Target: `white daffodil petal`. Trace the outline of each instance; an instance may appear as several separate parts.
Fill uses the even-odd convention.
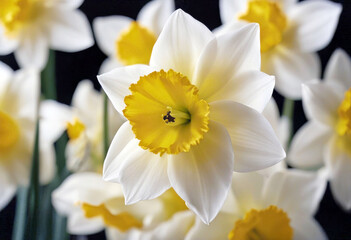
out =
[[[350,58],[347,53],[343,50],[342,49],[338,49],[336,50],[335,50],[327,64],[324,75],[324,79],[328,82],[333,83],[337,83],[339,84],[346,89],[350,88],[351,84],[351,62]]]
[[[116,53],[116,41],[123,30],[127,29],[133,20],[131,18],[123,16],[108,16],[106,17],[98,17],[94,19],[93,24],[93,28],[98,46],[106,55],[113,57]]]
[[[6,55],[11,53],[16,49],[18,45],[18,41],[16,39],[12,39],[8,38],[6,34],[4,33],[5,29],[1,26],[0,27],[0,54],[2,55]]]
[[[232,214],[224,213],[220,212],[210,225],[207,225],[202,222],[198,217],[193,227],[189,230],[189,232],[186,237],[185,240],[209,240],[228,239],[228,234],[234,226],[235,221],[238,220],[236,216]]]
[[[132,83],[136,83],[140,78],[142,76],[147,75],[156,70],[146,65],[134,65],[115,69],[107,73],[102,74],[97,76],[99,82],[111,101],[113,105],[120,114],[123,115],[123,109],[125,108],[124,97],[130,94],[129,88]]]
[[[320,63],[318,57],[315,53],[306,53],[295,51],[285,47],[280,47],[270,52],[262,55],[262,71],[272,75],[276,75],[276,90],[284,96],[291,99],[301,99],[301,84],[310,80],[319,78],[321,70],[319,69],[321,68]]]
[[[91,107],[95,105],[100,106],[102,106],[103,102],[101,96],[99,92],[95,90],[92,82],[88,80],[82,80],[84,81],[80,81],[76,88],[76,89],[72,98],[72,106],[79,110],[80,113],[85,116],[91,116]],[[72,120],[71,118],[70,121]]]
[[[306,215],[307,214],[311,216],[315,214],[326,189],[327,179],[317,172],[309,172],[298,170],[287,170],[285,171],[277,172],[270,177],[264,189],[264,201],[268,207],[273,204],[287,211],[288,215],[291,214],[298,213]]]
[[[140,11],[137,17],[137,21],[141,23],[143,25],[149,28],[154,34],[159,35],[161,31],[169,16],[171,15],[175,8],[174,0],[153,0],[146,4]]]
[[[124,65],[116,58],[108,57],[110,58],[105,59],[101,65],[99,70],[99,74],[107,73],[107,72],[111,71],[116,68],[121,67]]]
[[[221,20],[223,24],[233,21],[237,16],[240,13],[244,12],[247,6],[247,0],[220,0],[219,3],[220,14]]]
[[[105,181],[119,182],[119,169],[122,163],[125,159],[123,154],[130,154],[135,150],[131,148],[135,145],[130,141],[137,142],[129,122],[125,122],[119,129],[116,134],[111,143],[107,154],[104,162],[103,171],[103,177]]]
[[[80,11],[75,10],[71,11],[65,11],[57,9],[53,14],[51,20],[49,32],[50,38],[50,44],[52,49],[59,50],[69,52],[73,52],[82,50],[91,47],[94,43],[93,37],[87,17]]]
[[[104,228],[104,224],[102,219],[100,218],[93,218],[89,219],[85,217],[83,211],[74,211],[68,219],[67,224],[67,229],[68,233],[76,235],[87,235],[97,233],[103,230]]]
[[[272,126],[276,134],[278,135],[279,124],[280,116],[278,107],[276,102],[273,97],[272,97],[266,106],[262,113]]]
[[[315,168],[319,168],[323,165],[324,151],[326,145],[331,136],[330,129],[319,123],[314,121],[310,121],[303,126],[299,130],[295,135],[292,141],[288,156],[289,163],[295,167],[307,169]]]
[[[39,166],[40,166],[39,180],[41,184],[48,184],[54,177],[56,173],[55,151],[54,149],[53,142],[45,142],[39,138],[40,144],[40,156],[39,160],[40,160]],[[43,130],[40,124],[41,129],[40,132]]]
[[[10,202],[16,193],[16,187],[14,186],[4,185],[0,185],[0,210],[1,210],[6,207],[9,202]]]
[[[46,2],[47,5],[52,5],[63,8],[68,9],[75,9],[81,6],[81,4],[85,1],[83,0],[46,0],[47,4]]]
[[[328,145],[326,160],[330,170],[330,178],[331,188],[333,195],[337,202],[341,205],[343,209],[347,210],[351,210],[351,191],[350,187],[351,177],[351,153],[349,149],[347,150],[350,152],[345,152],[345,150],[339,147],[340,142],[338,142],[343,140],[336,137],[331,139],[330,143]]]
[[[134,144],[132,152],[125,157],[119,168],[119,181],[122,185],[126,204],[132,204],[143,200],[147,200],[155,198],[159,196],[170,187],[170,183],[168,179],[167,170],[167,155],[160,157],[159,155],[143,149],[139,146],[137,141],[133,141]]]
[[[342,9],[342,4],[333,3],[332,1],[316,0],[314,1],[304,1],[297,4],[291,11],[289,15],[290,19],[293,24],[292,28],[293,27],[295,31],[295,43],[300,50],[304,52],[314,52],[322,49],[328,45],[332,38],[335,32]]]
[[[271,76],[259,71],[248,71],[235,76],[226,84],[222,86],[220,90],[214,93],[208,100],[208,102],[212,102],[220,100],[231,100],[243,104],[256,110],[262,112],[271,98],[275,83],[274,76]]]
[[[175,155],[171,155],[169,161],[168,175],[172,186],[179,196],[186,202],[187,206],[199,216],[203,222],[207,224],[213,220],[221,208],[227,196],[229,190],[233,168],[234,156],[229,135],[225,128],[221,125],[211,121],[209,125],[210,130],[204,137],[199,144],[195,146],[187,153],[180,153]]]
[[[242,104],[230,101],[219,101],[211,103],[211,108],[210,119],[218,122],[224,125],[227,129],[230,135],[235,155],[234,170],[240,172],[246,172],[260,170],[271,166],[279,162],[285,158],[285,152],[274,131],[268,121],[258,112]]]
[[[299,0],[273,0],[273,1],[278,3],[285,11],[286,12],[287,12],[293,8],[294,6],[298,1]]]
[[[292,216],[291,219],[291,224],[294,232],[293,235],[293,239],[296,240],[327,240],[328,238],[322,228],[316,220],[311,217],[305,217],[307,216],[303,214],[300,216]]]
[[[337,110],[342,100],[343,95],[339,93],[337,89],[336,89],[331,85],[320,82],[313,82],[307,83],[302,85],[302,94],[304,111],[308,119],[312,119],[324,124],[329,125],[333,127],[337,117]]]
[[[150,61],[150,66],[160,67],[165,70],[172,69],[177,72],[179,72],[188,77],[188,79],[192,79],[194,70],[201,53],[204,48],[214,36],[210,30],[204,25],[186,13],[179,9],[170,16],[154,46]]]

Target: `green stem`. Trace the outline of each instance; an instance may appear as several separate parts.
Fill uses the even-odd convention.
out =
[[[16,209],[15,216],[13,231],[12,240],[23,240],[24,238],[25,231],[26,227],[27,207],[28,201],[27,202],[28,196],[28,188],[26,187],[19,187],[17,191]]]
[[[42,91],[46,99],[54,99],[54,101],[57,97],[56,90],[55,71],[55,63],[56,65],[55,56],[55,52],[52,50],[50,50],[47,64],[45,68],[42,72],[41,74],[42,84]]]
[[[287,149],[285,150],[288,150],[290,146],[293,135],[293,130],[294,124],[293,126],[294,120],[293,122],[294,114],[294,107],[295,103],[294,100],[293,100],[286,98],[285,97],[283,108],[283,116],[287,117],[289,120],[289,136],[287,144]]]
[[[108,108],[108,98],[106,94],[104,94],[103,118],[103,131],[104,149],[104,156],[106,157],[108,151],[109,145],[109,130]]]

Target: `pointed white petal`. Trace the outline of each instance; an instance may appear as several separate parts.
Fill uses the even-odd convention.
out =
[[[276,134],[278,135],[279,127],[280,114],[279,111],[277,104],[273,97],[272,97],[264,109],[262,113],[264,116],[269,122],[273,128]]]
[[[7,37],[5,33],[5,29],[1,26],[0,27],[0,54],[2,55],[6,55],[11,53],[17,48],[18,44],[18,40],[16,39],[11,39]]]
[[[102,219],[100,218],[86,218],[84,215],[83,211],[75,211],[68,217],[67,224],[67,229],[68,233],[76,235],[87,235],[97,233],[103,230],[104,228],[104,224]]]
[[[133,154],[134,148],[139,148],[139,146],[134,146],[139,142],[135,138],[134,134],[130,125],[129,122],[125,122],[119,129],[116,134],[111,143],[104,163],[103,172],[103,177],[105,181],[119,182],[119,177],[120,167],[122,163],[128,155]]]
[[[112,57],[108,57],[108,58],[104,60],[100,67],[99,72],[99,74],[107,73],[107,72],[111,71],[116,68],[124,66],[117,58]]]
[[[351,153],[350,149],[345,150],[345,149],[340,148],[341,141],[345,141],[345,139],[334,137],[328,145],[326,157],[327,166],[329,167],[331,188],[334,197],[337,202],[341,205],[343,209],[347,210],[347,211],[351,209],[351,191],[350,187],[351,177]]]
[[[224,125],[227,129],[230,135],[235,155],[234,170],[240,172],[246,172],[260,170],[271,166],[279,162],[285,158],[285,152],[274,131],[269,123],[262,114],[242,104],[230,101],[219,101],[211,103],[211,108],[210,119],[218,122]]]
[[[67,9],[75,9],[81,6],[81,4],[85,1],[83,0],[46,0],[46,4],[50,6],[52,5],[53,6],[62,8]]]
[[[181,153],[169,156],[168,174],[172,186],[179,196],[186,202],[187,206],[199,216],[204,223],[208,224],[213,220],[223,205],[228,193],[232,176],[234,157],[233,151],[228,133],[222,125],[211,121],[209,126],[210,130],[205,135],[203,140],[197,145],[192,147],[189,153]]]
[[[152,32],[158,36],[160,33],[169,16],[171,15],[175,8],[174,0],[153,0],[146,4],[140,11],[137,17],[137,21],[141,23],[143,25],[149,28]]]
[[[343,97],[343,93],[338,92],[338,90],[332,85],[320,82],[311,82],[302,85],[302,94],[304,111],[308,119],[312,119],[317,121],[323,124],[332,126],[333,127],[337,117],[337,111],[338,107],[341,102]]]
[[[123,115],[123,109],[125,108],[124,97],[130,94],[129,88],[132,83],[136,83],[140,78],[142,76],[147,75],[156,70],[146,65],[133,65],[129,66],[117,68],[107,73],[102,74],[97,76],[98,79],[103,89],[108,96],[113,105],[120,114]]]
[[[298,168],[309,169],[319,168],[323,165],[324,155],[324,150],[328,142],[332,135],[331,129],[319,123],[314,121],[310,121],[300,128],[293,138],[289,151],[288,156],[289,163],[293,166]]]
[[[150,66],[158,67],[166,70],[171,69],[186,76],[191,80],[192,79],[194,70],[201,53],[207,44],[214,36],[207,27],[186,13],[179,9],[170,16],[154,46],[150,61]]]
[[[264,201],[267,206],[274,205],[285,210],[288,215],[296,213],[312,216],[316,213],[317,209],[326,189],[327,180],[325,176],[320,174],[317,172],[309,172],[293,169],[295,170],[289,170],[277,172],[270,177],[264,189]]]
[[[49,33],[50,37],[50,45],[52,49],[59,50],[69,52],[74,52],[78,51],[83,50],[92,46],[94,42],[90,26],[87,18],[81,11],[75,10],[70,11],[57,9],[53,15],[51,16],[51,20]]]
[[[200,240],[198,239],[204,240],[227,239],[228,239],[228,235],[233,228],[236,220],[238,219],[235,215],[231,214],[225,213],[220,212],[216,218],[212,221],[210,225],[207,225],[202,222],[198,217],[193,227],[189,230],[189,232],[186,237],[185,240]]]
[[[228,23],[235,20],[240,13],[244,13],[246,9],[248,0],[220,0],[219,3],[220,14],[221,20],[223,24]]]
[[[123,16],[108,16],[106,17],[98,17],[94,19],[93,24],[93,28],[98,46],[105,54],[112,57],[116,55],[116,41],[123,30],[127,29],[133,20],[131,18]]]
[[[126,204],[132,204],[143,200],[147,200],[155,198],[159,196],[170,187],[170,183],[168,179],[167,168],[167,155],[160,157],[159,155],[143,149],[139,146],[137,141],[133,141],[133,152],[131,152],[126,156],[124,158],[119,168],[119,181],[122,185]],[[123,155],[122,151],[119,155]]]
[[[336,49],[338,50],[335,50],[330,59],[327,65],[325,70],[324,79],[328,82],[333,83],[337,83],[344,87],[344,89],[349,89],[351,85],[351,61],[349,56],[345,51],[341,49]]]
[[[291,220],[291,224],[294,232],[294,240],[312,240],[316,239],[321,240],[328,240],[328,238],[324,231],[317,221],[311,217],[308,217],[303,214],[302,215],[290,216],[289,216]]]
[[[72,98],[72,106],[78,110],[80,114],[87,117],[88,118],[92,118],[92,114],[91,110],[92,106],[98,106],[95,108],[95,112],[98,113],[100,108],[102,111],[103,101],[102,96],[98,91],[94,89],[93,83],[89,80],[81,80],[77,86]]]
[[[16,188],[15,186],[7,185],[0,185],[0,210],[1,210],[6,207],[8,203],[9,203],[16,193]]]
[[[295,44],[301,51],[306,52],[314,52],[322,49],[327,46],[333,37],[337,26],[342,9],[342,4],[333,3],[332,1],[316,0],[314,1],[304,1],[297,4],[295,6],[292,10],[289,15],[291,22],[293,22],[293,27],[295,31]]]
[[[301,84],[310,80],[317,79],[319,78],[321,70],[319,69],[321,68],[320,63],[318,57],[315,53],[305,53],[297,51],[284,47],[280,47],[262,55],[262,71],[272,75],[275,75],[276,79],[276,90],[285,97],[292,99],[301,99]]]

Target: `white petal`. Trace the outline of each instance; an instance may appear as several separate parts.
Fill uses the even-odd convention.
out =
[[[270,52],[269,52],[262,55],[262,71],[272,75],[276,75],[276,90],[285,97],[292,99],[301,99],[301,83],[303,83],[313,79],[319,78],[320,74],[321,68],[319,60],[317,55],[313,53],[305,53],[297,51],[284,47],[278,47]]]
[[[220,90],[214,93],[208,100],[208,102],[213,102],[219,100],[231,100],[243,104],[256,110],[262,112],[266,105],[269,101],[272,96],[273,91],[275,82],[274,77],[259,71],[248,71],[235,76],[226,84],[222,86]],[[201,95],[201,89],[200,92]]]
[[[216,218],[212,221],[210,225],[207,225],[202,222],[201,222],[199,218],[197,218],[195,223],[193,227],[189,230],[189,232],[186,237],[185,240],[211,240],[224,239],[228,239],[228,235],[233,228],[236,220],[237,220],[237,217],[232,214],[224,213],[220,212]]]
[[[47,62],[48,56],[48,52],[49,44],[44,32],[42,32],[42,29],[36,28],[31,28],[26,30],[23,34],[23,36],[14,54],[18,63],[22,67],[31,67],[40,69],[44,68]]]
[[[344,87],[344,89],[346,89],[350,88],[351,84],[351,61],[349,56],[345,51],[341,49],[336,49],[338,50],[335,50],[327,64],[325,71],[324,78],[327,82],[333,83],[337,83]]]
[[[77,10],[67,11],[56,9],[51,18],[49,34],[50,36],[50,45],[52,49],[59,50],[69,52],[74,52],[82,50],[91,47],[94,43],[93,37],[87,17],[80,11]]]
[[[326,177],[316,172],[310,172],[293,169],[295,170],[289,170],[277,172],[270,177],[264,189],[264,201],[266,206],[274,205],[285,210],[288,215],[296,213],[311,216],[315,215],[326,188],[327,181]]]
[[[245,10],[247,7],[247,0],[220,0],[219,3],[220,14],[221,20],[223,24],[230,22],[237,18],[238,14],[245,12]]]
[[[295,216],[291,217],[291,223],[294,232],[293,237],[294,240],[317,240],[315,239],[322,240],[327,240],[328,238],[322,228],[316,220],[311,217],[308,217],[304,215],[300,215],[302,216]]]
[[[179,9],[170,16],[154,46],[150,61],[150,66],[159,67],[166,70],[171,69],[177,72],[179,72],[186,76],[191,80],[192,79],[194,70],[201,53],[207,44],[214,36],[207,27],[186,13]]]
[[[279,124],[280,116],[279,110],[276,102],[273,97],[272,97],[266,106],[262,113],[272,126],[276,134],[278,135]]]
[[[51,4],[54,7],[58,7],[66,9],[75,9],[81,6],[81,4],[85,1],[83,0],[46,0],[46,4],[50,6]]]
[[[11,39],[7,37],[5,33],[5,29],[1,26],[0,27],[0,54],[2,55],[6,55],[11,53],[17,48],[18,44],[18,40],[16,39]]]
[[[105,181],[119,182],[119,175],[120,167],[122,163],[128,155],[133,153],[134,142],[137,142],[129,122],[125,122],[119,129],[116,134],[110,145],[106,158],[104,162],[103,173],[103,177]]]
[[[291,10],[294,6],[294,4],[295,6],[297,2],[298,4],[298,0],[272,0],[276,2],[283,8],[284,12],[287,12]]]
[[[211,108],[210,119],[218,122],[224,125],[227,129],[230,135],[235,154],[234,169],[235,171],[242,172],[254,171],[269,167],[279,162],[285,158],[285,153],[281,144],[275,134],[271,126],[264,116],[253,109],[239,103],[228,101],[219,101],[211,103]]]
[[[0,210],[1,210],[7,206],[7,205],[12,199],[16,193],[16,188],[15,186],[7,185],[0,185]]]
[[[122,185],[126,204],[132,204],[143,200],[147,200],[155,198],[159,196],[170,187],[167,171],[167,158],[166,154],[162,157],[147,150],[142,149],[137,141],[133,141],[133,152],[131,152],[124,158],[119,168],[119,180]],[[123,155],[122,151],[119,155]]]
[[[40,145],[40,156],[39,160],[40,160],[39,166],[40,166],[39,180],[41,184],[47,184],[51,182],[51,181],[54,177],[56,173],[56,161],[55,152],[53,144],[53,142],[45,142],[40,138],[39,137]],[[41,126],[40,132],[43,130]]]
[[[330,1],[320,0],[313,1],[306,1],[296,4],[292,10],[289,15],[291,22],[293,22],[293,28],[295,28],[295,38],[296,44],[301,51],[308,52],[314,52],[322,49],[327,46],[333,37],[335,32],[342,9],[342,5]]]
[[[123,109],[125,108],[124,97],[130,94],[129,88],[132,83],[136,83],[140,78],[140,77],[148,74],[154,71],[154,69],[146,65],[133,65],[131,66],[121,67],[113,70],[107,73],[97,76],[98,80],[102,87],[105,92],[118,112],[123,116]]]
[[[124,66],[117,58],[113,57],[108,57],[108,58],[104,60],[100,67],[99,72],[99,74],[107,73],[107,72],[111,71],[116,68]]]
[[[139,22],[143,25],[149,28],[152,32],[158,36],[160,33],[169,16],[170,16],[175,9],[175,7],[174,0],[155,0],[148,2],[140,11],[138,15],[137,20]]]
[[[84,215],[83,211],[74,211],[68,218],[67,225],[67,229],[68,233],[76,235],[87,235],[97,233],[103,230],[104,228],[104,224],[102,219],[100,218],[86,218]]]
[[[331,188],[333,195],[335,199],[342,207],[344,209],[348,211],[351,209],[351,191],[350,187],[351,179],[351,158],[350,149],[348,149],[348,152],[338,146],[339,142],[337,141],[342,141],[342,139],[336,137],[331,140],[327,149],[326,161],[330,171],[330,178]]]
[[[133,20],[131,18],[123,16],[108,16],[106,17],[98,17],[94,19],[93,24],[93,28],[98,46],[106,55],[111,56],[116,56],[116,41],[123,30],[127,29]]]
[[[337,111],[338,107],[341,102],[343,97],[342,93],[340,94],[337,89],[332,86],[332,85],[320,82],[313,82],[307,83],[302,85],[302,91],[303,105],[304,111],[308,119],[312,119],[327,125],[334,126],[337,116]]]
[[[174,155],[170,155],[168,174],[172,186],[179,196],[186,202],[187,206],[199,216],[201,220],[207,224],[213,220],[223,205],[228,193],[232,176],[234,155],[233,151],[228,133],[222,125],[211,121],[209,125],[210,130],[205,135],[203,140],[197,145],[192,147],[189,153],[181,153]]]
[[[298,168],[311,169],[318,168],[323,165],[324,154],[324,150],[328,141],[331,137],[331,132],[329,128],[319,123],[314,121],[310,121],[300,128],[293,138],[289,151],[288,158],[291,165]]]
[[[79,110],[79,113],[88,118],[92,118],[92,114],[91,110],[92,106],[96,106],[94,110],[97,114],[98,113],[100,108],[102,110],[103,103],[102,94],[95,90],[93,84],[90,80],[84,80],[79,82],[73,95],[72,100],[72,106]]]

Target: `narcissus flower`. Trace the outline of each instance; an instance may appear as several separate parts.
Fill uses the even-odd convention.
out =
[[[30,67],[43,68],[47,62],[49,48],[56,50],[71,52],[79,51],[92,46],[94,42],[92,36],[90,27],[87,19],[83,13],[76,9],[81,5],[84,0],[7,0],[1,2],[0,17],[0,55],[8,54],[14,51],[16,59],[21,67]]]
[[[351,191],[350,187],[351,165],[351,62],[348,55],[342,50],[338,49],[333,54],[328,64],[324,76],[326,81],[320,82],[313,82],[303,85],[303,102],[304,110],[309,120],[297,133],[292,142],[291,150],[289,155],[290,163],[295,167],[314,169],[321,167],[324,163],[329,171],[331,185],[331,189],[335,198],[345,210],[351,210]]]
[[[188,207],[201,217],[204,222],[209,223],[216,215],[223,204],[229,189],[233,170],[243,172],[259,170],[273,165],[285,158],[285,153],[270,124],[258,111],[262,111],[271,96],[274,85],[274,78],[259,71],[260,67],[259,32],[258,24],[252,24],[217,38],[202,24],[179,9],[171,15],[154,46],[151,56],[150,65],[135,65],[119,68],[97,77],[116,109],[129,120],[121,126],[112,142],[104,164],[104,180],[122,183],[127,204],[131,204],[142,200],[156,198],[172,186]]]
[[[3,208],[12,197],[18,185],[28,185],[30,173],[34,143],[39,97],[39,73],[31,69],[14,72],[6,65],[0,62],[0,193],[0,207]],[[44,126],[40,126],[40,140],[39,144],[40,154],[40,183],[45,184],[51,180],[55,173],[55,160],[54,156],[53,143],[56,139]]]
[[[103,140],[103,95],[94,89],[93,85],[89,80],[84,80],[79,83],[73,96],[72,107],[67,106],[51,100],[43,101],[41,109],[41,115],[43,122],[49,126],[54,135],[60,136],[67,129],[69,140],[67,144],[66,150],[67,166],[70,171],[92,171],[97,172],[102,171],[102,163],[104,159]],[[111,139],[124,121],[120,115],[114,109],[110,103],[108,106],[109,117],[108,122],[109,135]],[[94,111],[91,110],[93,105]]]
[[[286,171],[277,172],[267,178],[257,173],[234,173],[232,183],[233,198],[229,205],[219,213],[215,220],[209,225],[205,225],[198,219],[185,238],[187,240],[195,240],[199,239],[208,240],[215,240],[219,239],[236,240],[263,239],[278,240],[282,239],[287,240],[325,240],[327,237],[318,223],[313,217],[323,196],[326,186],[326,178],[322,172],[318,173],[305,172],[296,170]],[[228,209],[232,209],[231,213]]]
[[[276,76],[276,90],[286,97],[293,99],[301,99],[301,83],[320,77],[320,64],[317,56],[314,52],[322,49],[331,41],[337,26],[339,17],[342,9],[341,5],[330,1],[320,0],[309,0],[301,2],[294,0],[220,0],[220,12],[222,21],[224,25],[220,31],[230,31],[238,25],[255,22],[260,24],[260,37],[262,57],[262,71]]]
[[[148,64],[151,56],[152,49],[167,19],[174,10],[174,0],[153,0],[146,4],[140,11],[137,17],[136,21],[128,17],[122,16],[117,16],[99,17],[94,20],[93,25],[94,32],[96,36],[98,47],[109,57],[102,64],[100,71],[102,73],[112,70],[114,68],[127,65],[138,64]]]

